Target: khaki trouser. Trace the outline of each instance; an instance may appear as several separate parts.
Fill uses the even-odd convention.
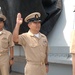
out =
[[[0,70],[1,74],[0,75],[9,75],[9,55],[7,53],[1,56],[0,57]]]
[[[40,64],[42,63],[32,62],[27,62],[27,63],[24,70],[24,75],[46,75],[46,67],[44,63]]]

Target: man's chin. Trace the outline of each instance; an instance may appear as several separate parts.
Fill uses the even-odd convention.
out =
[[[38,29],[35,31],[39,32],[41,30]]]

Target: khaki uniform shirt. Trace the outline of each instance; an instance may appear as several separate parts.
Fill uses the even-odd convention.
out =
[[[4,29],[0,32],[0,66],[1,74],[4,75],[9,75],[9,53],[7,52],[9,52],[8,48],[14,46],[14,44],[12,38],[12,34],[8,31]]]
[[[40,35],[39,38],[35,36],[34,37],[34,33],[33,35],[29,30],[28,33],[24,33],[20,35],[19,36],[19,44],[21,44],[22,45],[24,49],[27,62],[25,69],[25,75],[46,75],[46,69],[45,64],[46,54],[48,50],[48,42],[46,36],[41,33],[38,34]],[[40,66],[41,62],[45,63],[42,65],[41,64]]]
[[[40,37],[38,38],[33,35],[35,34],[32,34],[29,30],[28,33],[24,33],[20,35],[19,36],[19,45],[20,43],[23,47],[25,51],[26,60],[33,61],[40,61],[44,62],[45,61],[46,53],[48,50],[48,42],[46,36],[41,33],[39,33],[40,35]]]
[[[13,39],[12,41],[12,36],[11,32],[7,31],[8,30],[3,29],[1,34],[0,35],[0,53],[3,53],[8,51],[8,48],[14,46]]]

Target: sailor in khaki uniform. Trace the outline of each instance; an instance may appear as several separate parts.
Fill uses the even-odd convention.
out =
[[[9,75],[9,62],[11,66],[13,63],[13,48],[14,44],[12,38],[12,34],[8,31],[3,28],[4,27],[4,23],[6,19],[6,18],[0,11],[0,75]],[[10,62],[9,59],[9,50],[10,52]]]
[[[73,71],[73,75],[75,75],[75,29],[73,29],[71,33],[71,37],[70,44],[70,52],[72,55],[72,59]]]
[[[27,63],[24,70],[25,74],[26,75],[46,75],[46,73],[48,70],[48,62],[47,58],[48,54],[47,56],[48,52],[48,43],[47,39],[45,35],[39,32],[41,27],[41,22],[40,18],[41,14],[39,12],[35,12],[30,14],[25,18],[25,22],[29,23],[28,24],[29,29],[30,27],[29,31],[20,35],[18,34],[19,32],[20,25],[22,24],[23,18],[22,20],[21,15],[19,12],[17,16],[17,20],[16,23],[17,21],[13,34],[13,38],[14,42],[19,44],[23,46],[25,53]]]

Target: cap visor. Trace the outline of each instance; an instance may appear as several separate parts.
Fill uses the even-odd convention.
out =
[[[41,20],[35,20],[32,22],[41,22]]]

